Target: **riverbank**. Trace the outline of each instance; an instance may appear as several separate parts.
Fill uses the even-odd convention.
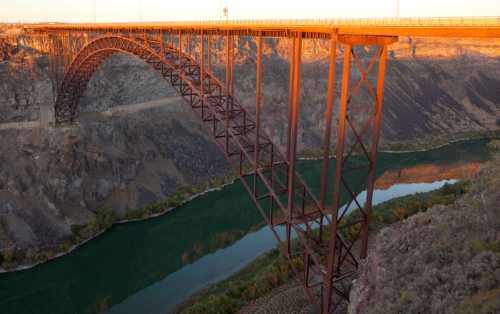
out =
[[[221,190],[196,198],[164,216],[139,222],[117,225],[67,256],[25,271],[1,275],[0,283],[0,306],[5,314],[15,314],[20,312],[46,314],[93,313],[105,308],[112,314],[167,313],[194,294],[235,274],[258,257],[276,247],[275,239],[251,201],[242,185],[238,181]],[[452,184],[458,179],[467,177],[467,173],[452,174],[449,169],[458,165],[482,163],[490,159],[486,140],[473,143],[459,144],[431,152],[402,155],[381,154],[378,164],[380,178],[391,174],[404,173],[405,180],[384,180],[384,185],[374,191],[374,205],[396,197],[438,189],[446,183]],[[320,188],[317,178],[321,172],[322,162],[300,162],[297,168],[315,194]],[[105,225],[108,215],[104,213],[94,226]],[[422,167],[433,170],[434,176],[420,175]],[[147,217],[146,211],[137,211],[135,218]],[[279,227],[277,231],[283,235],[286,229]],[[407,169],[415,169],[419,171],[416,175]],[[283,268],[282,279],[286,274],[287,269]],[[61,300],[61,293],[68,297]],[[149,212],[154,213],[155,209],[150,207]],[[268,278],[272,283],[277,278]]]
[[[402,144],[398,144],[394,145],[390,148],[379,149],[379,153],[399,154],[412,153],[423,152],[427,152],[438,149],[443,148],[450,145],[473,141],[488,140],[494,141],[496,140],[500,140],[500,128],[499,130],[487,132],[471,134],[451,140],[439,141],[436,143],[432,143],[423,147],[417,147],[409,148],[410,146]],[[299,153],[298,160],[306,161],[310,161],[319,160],[323,159],[323,152],[319,150],[312,151],[306,151]],[[335,154],[331,152],[329,158],[335,158]]]
[[[288,285],[292,288],[296,279],[293,274],[286,259],[282,257],[278,249],[273,250],[260,256],[240,271],[226,280],[212,286],[193,296],[176,309],[176,313],[190,314],[213,313],[233,313],[250,306],[261,298],[273,293],[274,290],[279,290]],[[447,185],[437,190],[394,199],[375,206],[373,210],[373,222],[370,227],[372,233],[376,233],[384,227],[391,225],[416,214],[422,212],[435,205],[447,205],[452,203],[467,192],[470,187],[470,182],[461,182],[451,185]],[[295,305],[301,307],[308,307],[307,300],[301,297],[304,292],[300,289],[287,289],[296,292],[298,297],[302,299],[307,303]],[[353,212],[350,219],[354,219],[358,213]],[[300,310],[287,308],[287,310]]]
[[[189,202],[196,198],[221,189],[228,185],[232,184],[237,180],[237,176],[233,172],[224,177],[219,177],[215,178],[210,182],[194,187],[180,187],[176,192],[171,194],[168,198],[161,202],[156,203],[137,210],[128,211],[125,217],[119,218],[115,217],[110,225],[109,221],[103,224],[92,222],[88,224],[92,226],[75,226],[72,228],[74,237],[63,242],[58,245],[50,247],[30,248],[24,251],[14,250],[8,250],[0,253],[0,273],[5,273],[26,270],[69,254],[78,248],[101,235],[108,230],[114,225],[132,222],[137,222],[159,217],[169,213],[176,208]],[[316,159],[302,159],[312,161]],[[462,142],[467,142],[467,140],[463,140]]]
[[[42,251],[34,258],[40,259],[32,263],[23,264],[18,262],[28,253],[23,251],[9,250],[0,253],[0,274],[28,270],[39,265],[46,263],[67,255],[71,253],[110,230],[114,226],[129,223],[139,222],[163,216],[199,197],[206,195],[211,192],[222,190],[225,187],[234,183],[238,179],[234,174],[227,177],[216,177],[204,187],[181,187],[162,202],[152,204],[142,209],[127,212],[125,219],[117,219],[113,218],[113,221],[109,221],[103,224],[97,223],[97,230],[94,221],[86,225],[78,226],[73,227],[75,239],[69,240],[78,242],[73,244],[64,243],[57,247],[53,247],[45,252],[43,247],[39,250]],[[105,208],[97,210],[96,214],[101,210],[106,211],[105,215],[112,215],[111,211]],[[54,253],[54,249],[61,251]],[[89,225],[92,230],[88,231]],[[7,262],[7,267],[4,266]]]

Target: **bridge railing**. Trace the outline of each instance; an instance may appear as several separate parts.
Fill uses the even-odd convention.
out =
[[[209,27],[234,27],[238,28],[276,26],[285,28],[304,27],[321,27],[325,28],[348,27],[406,27],[410,28],[415,27],[427,28],[442,27],[458,27],[462,28],[487,27],[500,28],[500,16],[478,16],[474,17],[413,17],[391,18],[336,18],[332,19],[328,18],[314,19],[280,19],[258,20],[202,20],[159,22],[106,23],[80,24],[42,24],[24,25],[25,29],[61,29],[120,28],[159,29],[171,27],[194,27],[198,26]]]
[[[172,24],[201,24],[205,25],[209,24],[220,25],[276,25],[320,26],[375,26],[388,27],[392,26],[425,27],[489,27],[500,27],[500,16],[484,16],[480,17],[418,17],[396,18],[350,18],[330,19],[326,18],[322,19],[282,19],[260,20],[221,20],[219,21],[209,20],[189,22],[172,22]]]

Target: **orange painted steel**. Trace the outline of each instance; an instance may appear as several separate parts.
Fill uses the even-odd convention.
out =
[[[288,20],[195,21],[151,23],[112,23],[90,24],[25,24],[25,29],[39,31],[119,31],[126,31],[137,32],[163,30],[167,32],[199,33],[203,31],[206,35],[216,35],[227,34],[243,36],[256,36],[260,34],[265,37],[286,37],[293,32],[301,32],[305,38],[330,38],[332,31],[340,35],[404,36],[458,37],[473,37],[500,38],[500,17],[483,17],[471,18],[457,17],[455,18],[442,18],[356,19]]]

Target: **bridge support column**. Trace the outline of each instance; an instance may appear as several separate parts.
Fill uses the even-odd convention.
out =
[[[164,33],[163,31],[159,31],[159,37],[160,47],[160,51],[162,59],[165,59],[165,55],[164,38]]]
[[[201,32],[200,37],[200,87],[202,100],[202,105],[203,105],[205,89],[205,36],[203,32]]]
[[[336,60],[337,50],[337,35],[334,31],[331,36],[330,42],[329,61],[329,70],[327,86],[327,101],[325,113],[325,128],[324,133],[323,156],[322,169],[320,181],[320,205],[323,210],[325,209],[325,205],[328,182],[329,165],[330,161],[330,149],[331,133],[334,101],[335,79]],[[319,240],[322,241],[323,233],[323,215],[321,215],[319,226]]]
[[[366,258],[373,191],[374,187],[378,140],[380,136],[382,101],[388,45],[397,39],[390,37],[344,36],[338,38],[344,49],[340,104],[338,121],[333,188],[333,200],[331,206],[331,220],[326,269],[322,290],[322,314],[330,313],[334,303],[332,292],[341,297],[337,302],[342,302],[342,298],[347,299],[349,291],[335,283],[357,269],[359,263],[357,258]],[[348,223],[345,216],[354,209],[361,218],[352,217]],[[327,106],[327,114],[331,110],[332,92],[329,88]],[[330,63],[329,86],[333,79],[334,63]],[[332,49],[330,55],[330,62],[336,58],[332,35]],[[327,169],[325,158],[327,138],[325,138],[323,169]],[[358,198],[363,190],[367,193],[365,200]],[[322,184],[322,201],[327,190]],[[351,67],[360,75],[351,76]],[[361,253],[357,256],[352,252],[356,248]],[[351,86],[350,82],[351,78],[358,80]],[[352,178],[363,178],[357,181]]]
[[[290,131],[288,140],[289,146],[289,165],[287,182],[288,184],[288,191],[287,210],[288,214],[286,227],[287,249],[288,254],[291,254],[291,222],[293,219],[295,191],[296,153],[297,148],[298,126],[298,122],[300,114],[300,75],[302,39],[302,33],[298,32],[294,40],[294,50],[292,67],[293,69],[293,75],[290,79],[292,88],[291,95],[291,108],[289,124]]]
[[[207,68],[210,73],[212,70],[212,49],[212,37],[213,36],[209,35],[207,37]]]
[[[260,152],[260,133],[261,111],[261,87],[262,65],[262,36],[258,36],[256,44],[257,44],[257,53],[256,76],[256,115],[255,119],[256,127],[255,137],[254,152],[255,165],[254,166],[254,175],[253,179],[254,197],[258,196],[257,195],[257,172],[259,168]]]
[[[183,48],[182,39],[182,35],[181,31],[179,31],[178,36],[178,48],[179,52],[178,56],[178,60],[179,74],[182,73],[182,58]]]
[[[289,47],[290,51],[289,52],[289,79],[288,110],[288,119],[287,142],[287,148],[286,153],[287,161],[290,162],[290,139],[292,115],[293,91],[293,85],[294,67],[296,40],[296,36],[290,38]]]
[[[225,92],[225,117],[226,139],[226,153],[230,152],[229,151],[229,142],[230,138],[229,129],[229,123],[231,118],[233,107],[233,95],[232,93],[234,88],[233,83],[232,77],[233,59],[232,54],[233,50],[232,49],[233,41],[232,36],[228,33],[226,36],[226,68],[225,73],[226,77],[225,81],[226,85]]]

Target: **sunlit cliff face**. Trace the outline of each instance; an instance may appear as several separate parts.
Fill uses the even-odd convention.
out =
[[[400,37],[399,42],[391,46],[390,50],[395,58],[410,58],[414,57],[439,59],[444,58],[455,58],[464,55],[479,55],[496,58],[500,56],[500,39],[470,39],[448,38],[418,38]]]
[[[387,171],[380,177],[376,181],[375,189],[387,189],[395,184],[408,183],[429,183],[437,181],[455,179],[459,180],[464,179],[471,178],[479,172],[481,164],[478,162],[472,162],[470,163],[457,163],[449,165],[437,165],[433,164],[423,165],[396,170]]]
[[[403,59],[408,58],[431,58],[436,59],[455,58],[464,55],[480,55],[493,58],[500,57],[500,39],[470,39],[448,38],[400,37],[398,42],[389,46],[389,55],[393,58]],[[303,62],[314,62],[324,60],[328,57],[329,43],[327,40],[304,40],[303,47]],[[289,40],[285,39],[281,39],[277,42],[276,49],[279,54],[285,58],[289,58],[290,50]],[[339,53],[338,58],[342,56]]]

